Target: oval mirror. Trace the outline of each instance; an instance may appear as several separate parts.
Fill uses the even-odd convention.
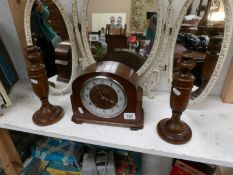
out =
[[[140,76],[148,70],[153,63],[155,58],[155,54],[158,48],[160,38],[162,29],[162,13],[161,2],[157,0],[105,0],[84,0],[82,13],[83,17],[81,22],[82,26],[82,35],[84,47],[87,55],[87,61],[89,65],[95,62],[106,60],[117,61],[125,64],[137,71]]]
[[[186,2],[180,15],[180,21],[178,21],[179,26],[180,27],[176,26],[173,37],[174,39],[173,47],[170,60],[172,67],[170,70],[170,77],[172,80],[172,75],[174,71],[179,71],[177,64],[181,58],[183,54],[187,52],[191,54],[196,64],[194,68],[191,73],[196,77],[192,91],[191,98],[191,104],[198,103],[206,97],[213,87],[219,75],[221,70],[228,51],[230,42],[232,27],[230,24],[232,14],[228,0],[200,0],[190,1],[186,1]],[[227,18],[228,20],[224,19]]]
[[[63,94],[67,92],[70,88],[73,81],[77,75],[77,53],[75,44],[75,40],[72,25],[69,18],[66,13],[60,1],[56,0],[31,0],[27,2],[25,10],[25,30],[26,36],[27,46],[35,45],[39,47],[41,51],[46,70],[49,83],[52,93],[59,94]]]

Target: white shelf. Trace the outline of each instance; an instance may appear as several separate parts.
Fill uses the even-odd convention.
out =
[[[0,116],[0,127],[3,128],[15,130],[64,139],[93,144],[135,151],[153,155],[158,155],[167,157],[178,158],[231,167],[233,167],[233,105],[229,104],[223,104],[218,97],[209,97],[201,104],[191,109],[186,110],[181,118],[192,128],[193,136],[190,142],[184,145],[180,145],[178,146],[169,144],[161,140],[157,134],[156,130],[156,125],[162,118],[171,116],[171,110],[169,104],[169,93],[158,93],[155,99],[151,100],[145,97],[143,100],[143,104],[145,115],[144,129],[137,131],[132,131],[127,128],[89,124],[76,125],[71,120],[72,113],[70,99],[70,95],[58,96],[50,96],[50,100],[53,104],[60,105],[64,108],[65,112],[64,118],[56,124],[46,127],[39,127],[33,124],[32,119],[31,119],[34,112],[39,108],[40,104],[38,99],[32,91],[31,85],[25,81],[19,81],[13,89],[10,96],[14,104],[10,109],[4,109],[2,118]]]

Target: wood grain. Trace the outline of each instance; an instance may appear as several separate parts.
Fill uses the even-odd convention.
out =
[[[7,175],[18,175],[21,173],[22,169],[23,166],[16,149],[10,136],[7,130],[5,129],[0,129],[0,163],[4,170],[6,174]]]
[[[55,61],[57,73],[57,81],[59,81],[67,83],[70,81],[72,66],[72,52],[71,43],[68,41],[62,41],[56,49],[55,47],[55,56],[56,60]],[[66,64],[61,64],[62,62]]]
[[[194,62],[192,54],[191,55],[188,51],[182,58],[180,62],[178,64],[179,72],[175,72],[173,75],[173,79],[170,98],[170,104],[172,111],[172,116],[170,119],[168,118],[162,120],[158,123],[157,127],[157,131],[160,137],[165,141],[172,144],[184,144],[188,142],[191,138],[192,136],[192,131],[190,127],[184,122],[181,119],[182,114],[186,109],[188,105],[192,90],[193,84],[195,80],[195,77],[190,73],[191,71],[195,66],[195,62]]]
[[[42,63],[42,56],[39,48],[35,46],[30,46],[27,48],[28,54],[28,60],[31,64],[30,68],[28,69],[28,73],[34,93],[39,97],[41,101],[41,105],[40,109],[35,112],[33,116],[33,122],[37,125],[42,126],[46,126],[51,125],[59,121],[63,117],[64,113],[63,108],[59,106],[55,106],[49,103],[48,97],[49,93],[49,88],[48,79],[46,73],[45,67]]]
[[[224,86],[221,93],[221,97],[220,95],[222,101],[225,103],[233,103],[233,59],[232,59],[230,67],[228,71],[228,73],[224,83]]]
[[[129,67],[123,64],[117,62],[109,61],[105,61],[103,62],[99,62],[91,65],[85,69],[82,73],[74,82],[72,86],[72,90],[73,94],[71,96],[71,100],[73,112],[72,121],[78,124],[85,122],[100,124],[105,124],[118,126],[129,127],[133,130],[143,129],[144,115],[142,105],[142,101],[143,93],[142,88],[138,86],[138,77],[135,71]],[[80,95],[81,89],[84,83],[90,79],[98,76],[102,76],[117,82],[121,85],[125,92],[127,97],[127,103],[126,107],[123,112],[112,118],[104,118],[98,117],[88,111],[83,104],[81,100]],[[124,117],[124,113],[134,113],[137,119],[131,120],[126,120]],[[82,112],[79,111],[80,107],[84,111]]]

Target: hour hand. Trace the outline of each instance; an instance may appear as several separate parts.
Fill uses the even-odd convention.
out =
[[[101,100],[104,96],[104,95],[102,91],[99,87],[96,87],[98,91],[98,92],[101,96]]]

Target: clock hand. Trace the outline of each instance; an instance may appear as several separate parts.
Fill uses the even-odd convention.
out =
[[[96,87],[97,89],[99,94],[101,95],[101,100],[104,96],[104,95],[100,88],[97,86]]]
[[[113,101],[108,99],[103,96],[103,97],[100,98],[103,99],[113,104],[117,104]]]
[[[110,100],[105,97],[103,92],[102,91],[99,87],[96,87],[98,91],[98,92],[101,96],[101,100],[105,100],[115,105],[116,103],[114,101]]]

